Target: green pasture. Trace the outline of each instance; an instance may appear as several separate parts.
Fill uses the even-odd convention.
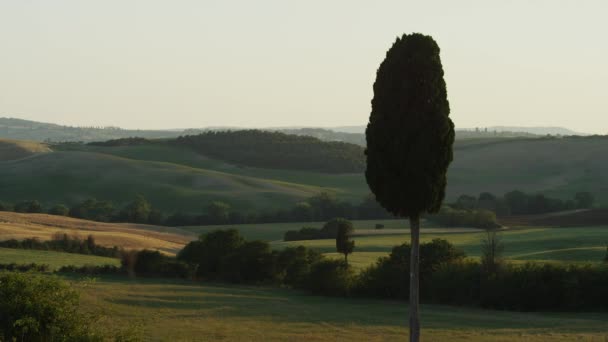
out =
[[[574,227],[572,228],[517,228],[500,231],[499,235],[504,245],[504,257],[510,260],[519,262],[534,261],[570,263],[587,263],[601,262],[607,254],[608,238],[608,227]],[[376,261],[379,256],[388,255],[393,246],[409,242],[410,236],[405,230],[402,235],[395,235],[354,237],[355,243],[355,252],[348,257],[356,267],[370,264]],[[481,242],[486,233],[481,231],[452,233],[446,231],[442,232],[427,233],[422,228],[421,235],[421,241],[426,242],[436,238],[446,239],[465,251],[469,257],[479,257],[481,252]],[[335,240],[314,240],[285,242],[277,241],[272,243],[273,248],[279,249],[284,247],[302,245],[320,250],[325,253],[335,253]]]
[[[0,264],[9,264],[13,263],[18,264],[28,264],[32,263],[39,264],[46,264],[53,270],[57,269],[63,266],[72,265],[78,266],[91,265],[114,265],[119,266],[120,262],[118,259],[98,256],[67,253],[51,251],[33,250],[18,249],[0,248]]]
[[[128,280],[124,278],[101,278],[82,287],[82,309],[102,314],[96,326],[110,334],[117,331],[126,332],[143,340],[166,341],[391,341],[406,340],[406,325],[408,312],[406,304],[398,301],[320,297],[286,289],[221,285],[200,285],[187,282],[152,280]],[[421,317],[423,341],[575,341],[605,341],[608,337],[608,315],[596,313],[524,313],[429,305],[422,305]]]

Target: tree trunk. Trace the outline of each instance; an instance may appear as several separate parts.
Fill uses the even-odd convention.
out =
[[[411,244],[410,267],[410,281],[409,304],[410,315],[409,322],[410,342],[418,342],[420,337],[419,306],[419,228],[420,230],[419,221],[419,215],[410,216]]]
[[[348,261],[347,258],[348,254],[347,253],[343,254],[345,255],[345,264],[348,265]]]

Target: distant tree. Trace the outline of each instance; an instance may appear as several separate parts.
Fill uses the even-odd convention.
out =
[[[15,204],[14,208],[15,212],[24,213],[39,213],[43,212],[41,204],[36,200],[25,200],[27,201],[22,201]]]
[[[226,203],[219,201],[212,201],[207,207],[207,214],[211,223],[216,224],[223,224],[228,222],[230,215],[230,205]]]
[[[410,316],[410,341],[418,341],[420,334],[419,311],[419,229],[420,215],[426,212],[433,213],[438,211],[445,196],[446,178],[447,169],[453,158],[454,125],[449,118],[449,106],[438,46],[432,37],[415,33],[399,37],[388,51],[377,72],[372,103],[372,110],[366,131],[367,149],[367,167],[365,172],[367,183],[381,205],[396,216],[408,217],[411,225]]]
[[[13,206],[7,203],[1,202],[0,203],[0,211],[11,211],[13,210]]]
[[[521,191],[516,190],[506,193],[504,196],[506,202],[509,208],[511,213],[515,215],[522,214],[526,214],[528,211],[528,196]]]
[[[504,245],[500,236],[495,229],[488,229],[484,237],[481,242],[481,262],[482,270],[489,274],[493,274],[499,271],[500,267],[503,262],[502,256],[504,251]]]
[[[180,251],[177,256],[178,260],[184,261],[197,266],[197,275],[209,278],[214,278],[218,276],[221,269],[220,265],[223,258],[231,254],[245,242],[243,238],[235,228],[229,230],[217,230],[206,234],[202,234],[199,239],[191,242]]]
[[[575,194],[576,207],[578,208],[582,208],[586,209],[588,208],[592,208],[594,203],[594,197],[591,193],[587,192],[579,192]]]
[[[148,222],[149,224],[158,225],[162,224],[164,219],[164,215],[163,214],[160,210],[156,209],[152,209],[149,214],[148,217]]]
[[[124,207],[120,214],[120,218],[126,222],[143,223],[147,223],[149,219],[149,216],[152,210],[149,202],[141,195],[137,195],[134,201],[130,203]]]
[[[603,263],[608,263],[608,245],[606,248],[606,253],[603,261],[605,262]]]
[[[457,209],[474,210],[477,206],[477,200],[474,196],[466,195],[460,195],[454,205],[454,207]]]
[[[355,247],[355,243],[352,239],[352,233],[355,231],[351,222],[346,220],[339,221],[338,229],[336,237],[336,248],[337,252],[343,254],[345,259],[345,262],[348,266],[348,255],[352,253]]]
[[[69,208],[66,206],[62,204],[58,204],[49,209],[49,214],[54,215],[63,216],[67,216],[69,213]]]
[[[292,214],[295,219],[299,221],[309,222],[313,220],[313,216],[314,214],[313,209],[310,203],[306,202],[300,202],[296,204],[292,210]]]

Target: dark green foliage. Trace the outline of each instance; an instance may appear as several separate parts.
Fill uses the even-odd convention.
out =
[[[126,271],[123,267],[119,267],[112,265],[87,265],[81,266],[67,265],[59,268],[56,272],[59,273],[72,273],[86,275],[90,276],[109,275],[127,275]]]
[[[275,257],[268,243],[264,241],[251,241],[243,243],[229,254],[221,258],[220,263],[220,275],[221,279],[237,283],[258,283],[267,280],[273,279],[275,275]]]
[[[240,235],[238,231],[234,229],[228,230],[217,230],[200,236],[198,240],[191,242],[185,246],[183,250],[179,252],[177,259],[183,261],[197,266],[197,275],[204,278],[215,278],[219,276],[221,269],[221,265],[222,259],[236,251],[245,241]]]
[[[337,237],[339,229],[342,225],[351,226],[346,230],[350,229],[354,230],[351,223],[347,220],[343,218],[333,218],[324,224],[324,226],[320,229],[305,227],[297,231],[287,231],[284,235],[284,241],[314,240],[317,239],[334,239]]]
[[[579,208],[592,208],[595,200],[593,194],[592,194],[588,192],[579,192],[575,195],[576,207]]]
[[[337,252],[343,254],[345,258],[345,263],[349,264],[348,263],[348,254],[350,254],[354,251],[355,243],[351,238],[352,233],[353,235],[354,229],[352,223],[349,221],[344,219],[340,219],[336,221],[338,226],[336,237],[336,248]]]
[[[66,206],[62,204],[58,204],[50,208],[48,212],[48,213],[52,215],[64,216],[68,216],[69,212],[69,208]]]
[[[364,169],[363,149],[357,145],[340,142],[324,142],[313,137],[305,136],[288,135],[283,133],[254,130],[208,132],[197,135],[189,135],[180,137],[170,143],[189,146],[200,153],[208,156],[240,165],[264,168],[277,169],[304,170],[334,173],[343,173],[360,172]]]
[[[228,223],[230,216],[230,206],[226,203],[218,201],[214,201],[209,204],[206,209],[208,218],[208,222],[212,224],[221,224]]]
[[[313,265],[322,260],[322,255],[317,251],[312,249],[308,249],[302,245],[297,247],[288,247],[278,253],[276,264],[276,276],[279,282],[292,287],[304,287],[308,279]]]
[[[49,266],[45,264],[37,264],[33,263],[27,264],[21,264],[11,263],[9,264],[0,264],[0,271],[6,271],[29,272],[49,272]]]
[[[13,206],[9,204],[4,202],[0,202],[0,211],[13,211]]]
[[[127,273],[133,276],[145,276],[179,278],[190,278],[194,275],[193,268],[188,264],[165,255],[157,251],[148,250],[144,249],[139,251],[126,251],[122,253],[121,260],[122,270]],[[108,269],[109,273],[114,270]]]
[[[106,201],[99,201],[95,199],[88,199],[83,202],[74,206],[70,209],[69,216],[79,218],[86,219],[103,222],[108,222],[112,219],[114,212],[114,206],[112,202]]]
[[[43,210],[40,203],[36,200],[25,200],[27,201],[22,201],[15,204],[14,206],[14,210],[15,212],[24,213],[41,213]]]
[[[383,229],[384,227],[384,225],[382,224],[376,224],[375,227],[375,229]]]
[[[452,147],[454,139],[454,126],[449,117],[450,112],[439,54],[439,47],[431,37],[418,34],[410,34],[398,38],[386,55],[377,72],[372,103],[372,110],[366,132],[367,147],[366,151],[367,163],[365,174],[368,185],[382,206],[395,215],[403,217],[417,216],[425,212],[435,212],[439,210],[445,194],[447,168],[453,158]]]
[[[314,294],[337,296],[346,296],[350,294],[355,282],[355,278],[353,270],[344,261],[332,260],[323,260],[313,265],[306,286],[306,288]]]
[[[463,210],[453,209],[449,207],[443,207],[437,214],[429,215],[427,219],[440,225],[448,227],[468,227],[490,229],[501,227],[497,222],[496,215],[494,212],[488,210],[480,209]]]
[[[66,234],[57,233],[53,236],[52,240],[42,241],[35,238],[30,238],[22,240],[10,239],[11,240],[0,241],[0,247],[7,248],[41,250],[48,250],[72,253],[103,256],[110,257],[119,257],[121,254],[121,249],[115,246],[111,248],[97,245],[92,235],[83,240],[76,236],[72,237]]]
[[[358,285],[357,291],[363,294],[382,297],[407,299],[409,294],[409,283],[410,255],[411,249],[409,244],[405,244],[394,247],[389,257],[380,258],[376,264],[362,271]],[[420,270],[421,280],[424,287],[432,281],[430,276],[443,264],[462,260],[465,256],[464,252],[458,249],[446,240],[440,239],[435,239],[430,242],[420,244]]]
[[[125,206],[122,210],[119,215],[119,219],[123,221],[129,222],[140,223],[148,223],[150,214],[152,210],[150,203],[141,195],[137,195],[134,201]]]
[[[11,273],[1,272],[0,277],[0,335],[4,341],[96,341],[101,339],[94,336],[90,330],[91,322],[83,318],[78,310],[79,296],[77,292],[70,288],[69,284],[54,277],[19,273]]]
[[[153,141],[145,138],[137,137],[130,137],[126,138],[122,138],[104,141],[91,142],[87,145],[96,146],[114,147],[117,146],[130,146],[145,145],[153,143]]]
[[[482,271],[490,274],[494,274],[499,272],[504,263],[503,258],[504,245],[500,236],[495,230],[488,230],[485,237],[482,239],[481,250],[481,263]]]

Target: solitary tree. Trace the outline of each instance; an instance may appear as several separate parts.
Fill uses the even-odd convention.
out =
[[[367,147],[366,152],[367,159],[366,176],[367,183],[381,205],[395,215],[409,218],[411,229],[410,282],[410,341],[418,341],[420,336],[419,313],[419,220],[422,213],[434,213],[439,210],[445,195],[447,169],[453,157],[454,126],[449,117],[449,107],[443,71],[439,55],[440,49],[432,37],[415,33],[397,38],[379,67],[373,89],[372,109],[366,132]]]
[[[344,254],[345,262],[348,266],[348,259],[347,261],[348,254],[352,253],[354,249],[355,243],[351,238],[351,236],[354,230],[351,222],[343,219],[338,221],[338,229],[336,237],[336,248],[338,253]]]

